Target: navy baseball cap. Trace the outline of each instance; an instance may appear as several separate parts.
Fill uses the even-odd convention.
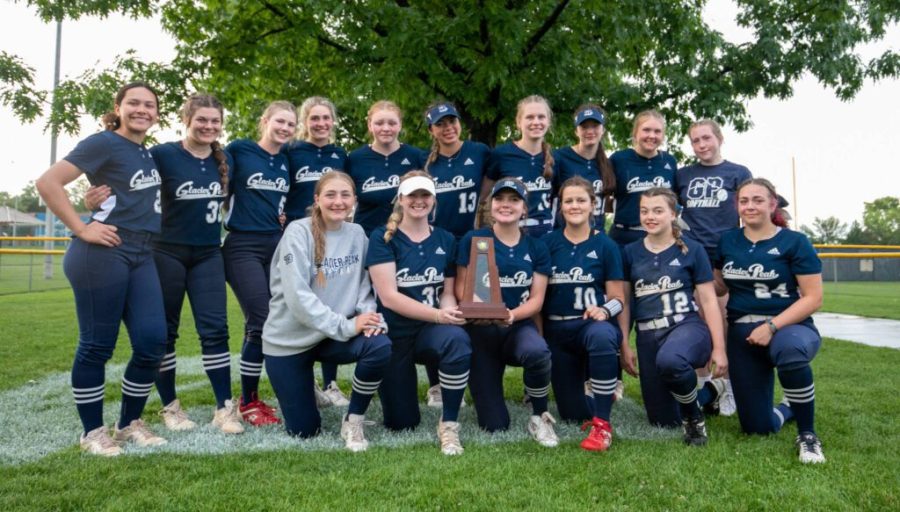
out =
[[[454,106],[448,103],[441,103],[427,111],[425,117],[429,127],[435,124],[445,117],[451,116],[458,118],[460,117]]]
[[[592,108],[587,108],[578,112],[575,118],[575,126],[579,126],[584,122],[588,120],[593,120],[597,122],[602,125],[605,125],[605,116],[600,110]]]
[[[523,200],[527,198],[527,191],[524,185],[519,180],[505,179],[501,179],[500,181],[496,182],[492,189],[491,194],[492,199],[496,195],[501,191],[507,189],[513,190],[516,194],[520,196]]]

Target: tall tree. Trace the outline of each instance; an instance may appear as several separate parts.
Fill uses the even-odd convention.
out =
[[[824,219],[815,216],[812,228],[805,225],[801,226],[800,230],[809,236],[813,243],[824,244],[838,244],[843,241],[848,231],[848,227],[846,223],[842,222],[837,217],[831,216]]]
[[[865,229],[872,237],[873,243],[877,244],[896,245],[900,244],[900,198],[896,197],[883,197],[870,202],[866,202],[864,208],[863,221]]]
[[[369,0],[338,2],[315,0],[180,0],[111,2],[106,0],[25,0],[47,19],[118,11],[140,16],[156,11],[178,42],[178,56],[172,63],[145,64],[126,54],[114,71],[91,72],[64,83],[53,107],[52,123],[70,132],[80,111],[97,114],[107,107],[109,89],[124,78],[135,76],[157,81],[169,95],[163,102],[172,109],[187,89],[207,89],[221,96],[233,113],[228,128],[235,135],[250,135],[266,101],[280,97],[296,101],[314,93],[332,97],[343,116],[341,139],[348,144],[365,139],[364,114],[369,102],[386,97],[397,101],[407,112],[408,141],[424,143],[421,113],[430,101],[440,98],[454,102],[473,138],[492,144],[511,135],[516,101],[533,92],[547,96],[561,120],[553,138],[570,140],[570,112],[585,99],[601,103],[608,111],[614,146],[628,143],[631,115],[648,107],[662,110],[671,124],[670,137],[684,134],[690,119],[710,116],[744,131],[750,124],[744,103],[757,95],[787,99],[792,93],[792,82],[809,72],[845,100],[854,96],[865,80],[899,76],[900,55],[891,49],[872,59],[863,60],[856,47],[879,40],[900,15],[896,0],[791,1],[737,0],[738,24],[753,32],[754,40],[735,45],[702,20],[703,1],[635,0],[527,1],[469,0],[445,1]],[[23,91],[16,103],[0,93],[0,99],[26,119],[29,105],[39,104],[39,91]],[[28,71],[11,79],[0,72],[0,83],[28,83]],[[0,67],[21,63],[4,54]]]

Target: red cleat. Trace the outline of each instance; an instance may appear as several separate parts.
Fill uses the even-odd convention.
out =
[[[244,403],[242,397],[239,404],[239,411],[244,421],[254,426],[263,426],[273,424],[280,424],[281,420],[275,415],[275,409],[259,399],[257,394],[253,392],[252,399],[249,403]]]
[[[589,435],[579,444],[583,449],[589,451],[606,451],[610,446],[612,442],[612,429],[609,423],[605,420],[595,417],[591,421],[585,422],[582,426],[582,431],[590,427]]]

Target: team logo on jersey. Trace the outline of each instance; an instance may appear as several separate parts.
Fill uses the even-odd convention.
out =
[[[422,274],[409,274],[409,268],[399,269],[396,273],[397,286],[401,288],[422,286],[426,285],[443,283],[444,279],[444,272],[438,272],[435,267],[427,267]]]
[[[593,274],[589,273],[585,274],[584,270],[580,267],[574,267],[567,271],[556,272],[556,267],[553,267],[549,281],[549,283],[554,284],[579,283],[592,283],[594,280]]]
[[[474,161],[470,158],[466,158],[463,165],[465,166],[469,166],[474,165]]]
[[[211,182],[208,187],[194,187],[194,181],[188,181],[179,186],[175,192],[175,196],[176,200],[206,199],[223,197],[221,184],[218,182]]]
[[[638,177],[633,178],[626,183],[626,190],[630,193],[642,192],[656,187],[671,188],[671,183],[662,176],[656,176],[647,181],[642,180]]]
[[[767,254],[772,255],[781,255],[781,254],[777,247],[774,247],[768,251],[767,250]]]
[[[512,276],[499,276],[500,288],[513,287],[524,287],[531,286],[532,280],[525,271],[518,271]],[[489,273],[485,273],[482,279],[483,286],[489,287]]]
[[[449,180],[444,182],[439,181],[435,184],[436,192],[439,193],[449,192],[474,188],[475,184],[474,180],[468,179],[464,176],[456,175]]]
[[[411,162],[406,158],[405,158],[401,161],[401,165],[411,165]]]
[[[528,192],[548,190],[552,189],[551,188],[551,183],[546,180],[543,176],[539,176],[533,181],[526,181],[522,176],[518,176],[518,179],[522,180],[525,185]]]
[[[596,251],[592,250],[585,256],[588,258],[594,259],[598,259],[598,255],[597,255]]]
[[[438,247],[435,252],[435,254],[440,255],[444,255],[446,254],[442,247]]]
[[[288,253],[284,255],[283,259],[285,263],[286,264],[290,264],[293,262],[294,258],[292,254],[293,253]]]
[[[770,271],[766,271],[762,264],[757,263],[752,265],[746,269],[734,267],[734,262],[730,261],[725,263],[722,269],[722,274],[725,279],[746,280],[771,280],[776,279],[780,276],[774,269]]]
[[[523,259],[525,260],[523,261],[527,261],[531,262],[532,260],[530,256],[531,255],[526,254]]]
[[[361,189],[362,193],[393,189],[399,186],[399,175],[391,175],[385,180],[378,180],[374,177],[370,177],[363,182]]]
[[[131,178],[129,183],[130,187],[129,191],[136,191],[160,186],[161,182],[160,176],[157,170],[153,169],[149,171],[149,174],[145,174],[144,170],[142,169],[136,172]]]
[[[282,171],[286,171],[288,170],[286,166],[283,163],[280,168]]]
[[[682,288],[683,284],[681,280],[672,281],[670,276],[662,276],[655,282],[645,282],[642,278],[635,282],[634,287],[635,296],[638,297],[655,294],[659,294]]]
[[[689,208],[717,208],[724,201],[728,200],[728,191],[724,188],[724,180],[720,177],[699,177],[691,179],[687,188],[687,202],[686,206]]]
[[[267,190],[279,192],[288,192],[289,188],[289,185],[286,179],[282,177],[277,178],[274,180],[268,179],[263,177],[263,173],[259,172],[250,176],[247,181],[247,188],[259,190]]]
[[[664,167],[664,169],[670,170],[672,169],[669,163],[666,163]]]
[[[681,266],[681,265],[680,261],[676,258],[669,263],[669,266]]]
[[[295,174],[294,179],[294,183],[311,182],[319,181],[318,180],[327,173],[333,170],[331,167],[324,167],[319,171],[310,170],[309,165],[301,167]]]
[[[333,152],[331,155],[331,158],[334,159],[340,159],[339,155],[337,153]]]
[[[351,254],[339,257],[324,258],[320,267],[319,268],[319,272],[324,272],[326,277],[330,277],[351,272],[354,266],[360,264],[361,258],[359,254]]]

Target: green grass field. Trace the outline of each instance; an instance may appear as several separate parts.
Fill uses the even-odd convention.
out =
[[[824,286],[824,300],[822,311],[836,312],[876,318],[886,318],[900,320],[900,282],[841,282],[837,283],[827,282]]]
[[[563,442],[557,449],[542,449],[522,434],[525,409],[516,405],[511,433],[492,438],[477,431],[471,406],[463,409],[465,455],[453,459],[441,456],[433,438],[435,413],[423,410],[424,422],[415,433],[396,437],[370,426],[370,451],[355,455],[337,449],[337,411],[325,410],[325,433],[318,441],[294,441],[273,428],[252,432],[226,442],[208,428],[192,435],[172,436],[166,451],[145,451],[111,460],[82,456],[77,447],[78,423],[66,380],[78,334],[70,290],[63,290],[1,297],[0,388],[0,506],[4,510],[260,510],[264,509],[323,510],[504,510],[527,509],[552,510],[900,510],[900,436],[896,427],[899,351],[827,339],[813,365],[817,380],[817,426],[829,461],[823,466],[804,467],[795,460],[793,423],[773,437],[749,437],[740,433],[737,418],[709,418],[710,445],[704,449],[684,448],[676,434],[645,427],[636,380],[626,379],[626,400],[614,407],[615,443],[607,454],[581,452],[576,425],[560,425]],[[209,421],[211,392],[203,374],[195,368],[179,377],[180,397],[197,421]],[[124,333],[108,374],[106,417],[114,418],[121,367],[130,354]],[[832,307],[875,308],[898,293],[887,290],[876,299],[849,293]],[[179,360],[195,361],[199,353],[196,335],[185,327],[179,343]],[[508,399],[521,399],[521,372],[509,370],[506,381]],[[232,299],[229,310],[234,352],[241,334],[239,308]],[[152,395],[145,417],[159,429],[159,400]],[[375,406],[369,419],[380,420],[380,410]],[[182,324],[193,326],[188,309]],[[32,447],[40,439],[54,442]]]

